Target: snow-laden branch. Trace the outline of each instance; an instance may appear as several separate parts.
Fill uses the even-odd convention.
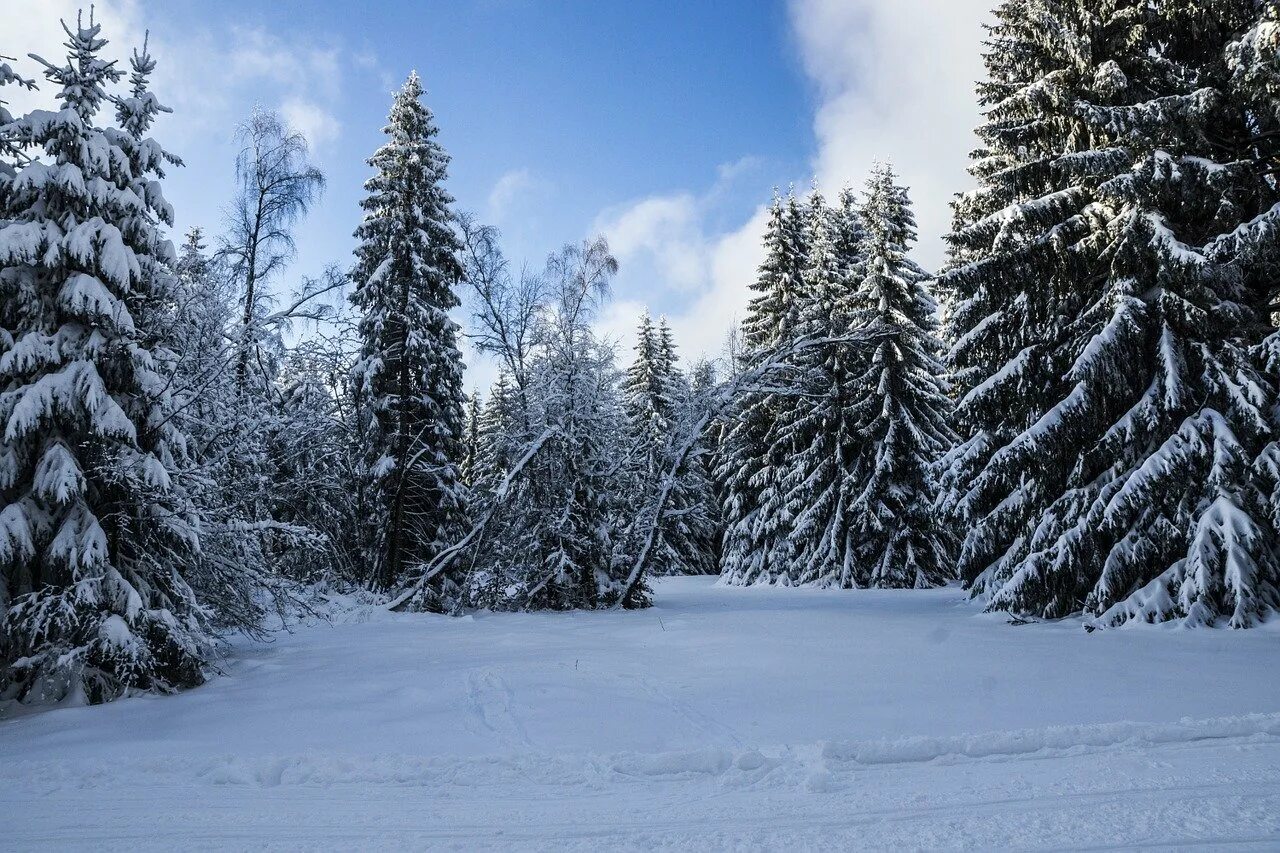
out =
[[[424,567],[422,574],[407,588],[388,605],[388,609],[395,611],[401,610],[424,589],[427,582],[447,569],[485,529],[516,478],[549,440],[559,433],[559,429],[553,426],[543,431],[526,449],[521,458],[508,470],[495,491],[487,509],[464,537],[454,544],[444,549]]]

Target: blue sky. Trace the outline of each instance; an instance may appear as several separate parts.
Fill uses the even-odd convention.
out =
[[[353,3],[321,0],[315,2],[98,0],[98,15],[119,56],[149,28],[159,68],[155,89],[176,111],[157,128],[156,136],[187,162],[166,183],[182,229],[196,223],[215,233],[232,190],[233,128],[256,104],[279,110],[312,139],[315,158],[329,176],[329,192],[300,230],[299,259],[282,286],[331,262],[348,265],[366,159],[379,143],[391,90],[415,67],[422,77],[453,163],[449,185],[460,206],[501,227],[509,256],[536,264],[556,245],[602,231],[623,263],[613,303],[600,324],[623,342],[641,308],[669,315],[686,352],[714,352],[731,322],[741,314],[758,254],[761,208],[775,185],[807,185],[816,176],[830,194],[845,182],[859,183],[873,157],[892,157],[915,194],[922,222],[921,262],[938,263],[948,197],[967,186],[963,168],[977,114],[972,95],[984,0],[449,0]],[[56,53],[56,16],[75,13],[75,0],[0,0],[18,30],[5,35],[0,54]]]

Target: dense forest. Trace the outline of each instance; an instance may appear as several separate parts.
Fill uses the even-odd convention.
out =
[[[719,574],[721,584],[913,589],[959,582],[979,606],[1018,621],[1075,618],[1089,631],[1145,621],[1251,628],[1280,611],[1280,9],[1256,0],[1004,0],[987,35],[972,189],[956,196],[946,268],[926,271],[911,258],[917,233],[910,194],[889,163],[872,163],[865,185],[774,194],[749,310],[718,358],[684,359],[664,318],[638,317],[635,350],[621,353],[597,328],[618,264],[602,236],[565,244],[538,269],[508,260],[499,231],[460,209],[447,189],[449,160],[416,72],[395,93],[358,212],[355,253],[315,280],[291,277],[295,230],[325,190],[304,138],[273,112],[257,111],[239,127],[235,187],[219,234],[192,229],[176,241],[162,182],[183,161],[151,136],[166,107],[149,85],[156,65],[144,44],[123,64],[90,14],[66,25],[65,59],[0,60],[0,85],[36,90],[46,107],[16,116],[0,104],[0,700],[102,702],[136,691],[173,692],[207,680],[224,636],[265,632],[273,614],[308,608],[317,588],[363,589],[395,610],[442,613],[647,607],[654,575]],[[462,336],[499,368],[492,388],[467,389]]]

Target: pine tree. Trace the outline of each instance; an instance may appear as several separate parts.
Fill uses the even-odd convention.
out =
[[[681,465],[674,467],[676,482],[669,498],[663,521],[666,531],[666,540],[674,552],[682,555],[681,574],[714,574],[719,572],[719,544],[722,534],[722,525],[717,495],[707,465],[709,453],[703,437]],[[703,364],[701,377],[696,376],[699,366],[695,365],[690,378],[680,368],[672,331],[664,315],[658,319],[658,353],[669,380],[674,415],[669,447],[675,447],[683,436],[690,433],[704,413],[709,396],[714,391],[714,372],[710,364]],[[672,472],[672,462],[668,460],[668,471]]]
[[[856,325],[870,336],[875,346],[862,374],[851,382],[854,398],[848,408],[863,425],[860,434],[863,444],[859,470],[847,478],[854,485],[849,506],[854,520],[849,563],[858,575],[858,585],[919,588],[939,585],[952,576],[952,542],[948,530],[936,520],[937,489],[935,463],[956,440],[950,426],[951,406],[940,360],[941,344],[936,337],[937,305],[925,286],[929,276],[909,258],[908,252],[917,234],[908,194],[888,165],[878,165],[871,174],[860,211],[865,235],[862,275],[853,298]]]
[[[743,395],[729,415],[714,473],[722,493],[725,530],[721,558],[722,582],[737,585],[772,583],[788,577],[789,565],[773,559],[786,542],[790,523],[780,514],[782,481],[787,449],[770,443],[772,424],[792,401],[772,392],[757,391]],[[775,196],[765,234],[765,257],[752,288],[756,293],[743,324],[744,358],[751,361],[795,339],[804,294],[804,272],[807,262],[807,220],[799,202],[792,193],[785,201]]]
[[[521,418],[519,399],[506,372],[500,372],[489,392],[488,402],[482,409],[479,420],[477,444],[478,448],[473,491],[481,492],[492,491],[514,462],[515,444],[519,436],[518,425]]]
[[[1251,269],[1259,314],[1270,317],[1271,332],[1255,352],[1255,363],[1264,375],[1272,378],[1271,439],[1254,462],[1252,478],[1263,499],[1256,516],[1269,525],[1271,534],[1255,544],[1255,560],[1261,565],[1280,563],[1280,393],[1276,377],[1280,377],[1280,298],[1280,209],[1273,206],[1218,241],[1221,251],[1239,267]],[[1251,134],[1247,140],[1249,156],[1259,168],[1273,170],[1280,164],[1280,7],[1273,3],[1261,3],[1255,20],[1226,50],[1232,99],[1246,115]]]
[[[421,102],[423,88],[415,72],[396,95],[385,132],[389,139],[368,162],[377,172],[366,184],[365,219],[355,235],[361,240],[351,278],[357,285],[351,301],[361,309],[362,360],[357,370],[358,391],[376,421],[367,451],[376,507],[368,535],[368,558],[380,582],[388,587],[403,580],[411,566],[428,561],[459,534],[464,517],[464,496],[458,468],[462,455],[463,418],[462,363],[457,344],[457,327],[447,313],[459,303],[453,288],[462,275],[450,209],[453,200],[443,188],[448,158],[436,140],[437,131],[432,114]],[[439,577],[434,589],[438,601],[421,601],[421,607],[448,608],[450,579]]]
[[[59,87],[60,112],[37,112],[17,122],[41,159],[24,164],[8,188],[0,228],[0,447],[0,603],[4,604],[1,694],[29,699],[74,696],[101,702],[133,689],[168,691],[201,683],[210,639],[206,610],[197,603],[188,578],[198,565],[200,517],[182,482],[188,442],[175,423],[166,374],[177,359],[160,344],[156,307],[171,298],[173,252],[158,227],[173,221],[157,180],[168,157],[156,142],[142,138],[159,107],[144,88],[151,64],[145,54],[135,55],[132,97],[117,102],[126,129],[100,128],[95,123],[111,85],[124,73],[99,55],[106,43],[93,19],[67,28],[68,64],[43,63],[47,79]]]
[[[721,549],[724,537],[723,496],[713,475],[720,452],[723,425],[718,418],[713,418],[701,434],[697,444],[689,455],[687,478],[695,501],[705,514],[705,550],[707,561],[701,571],[706,574],[719,574],[721,562]],[[720,375],[715,362],[701,357],[689,369],[688,395],[684,408],[685,423],[692,429],[705,415],[712,415],[712,407],[718,407]]]
[[[748,350],[758,352],[775,346],[794,337],[806,296],[804,274],[807,260],[810,214],[792,191],[784,198],[774,197],[764,239],[765,255],[757,280],[750,287],[757,295],[753,297],[748,314],[743,323],[744,343]]]
[[[1273,205],[1273,192],[1246,155],[1250,121],[1229,95],[1226,47],[1257,15],[1251,0],[1154,5],[1136,0],[1087,2],[1008,3],[1001,15],[1028,33],[1027,43],[1059,46],[1060,53],[1032,63],[1019,91],[994,105],[982,135],[1018,161],[987,176],[1009,202],[958,233],[971,258],[952,277],[962,295],[954,351],[968,390],[960,405],[964,421],[982,446],[964,505],[972,523],[961,561],[963,572],[992,608],[1052,618],[1086,611],[1101,625],[1170,619],[1249,626],[1278,605],[1280,596],[1250,465],[1269,428],[1265,411],[1272,385],[1251,361],[1249,350],[1267,331],[1258,304],[1257,266],[1241,263],[1243,235],[1222,239]],[[1000,303],[1027,313],[1022,348],[1009,360]],[[986,368],[969,369],[983,339],[995,339]],[[1039,292],[1016,292],[1018,280],[1036,282]],[[1019,392],[1034,401],[1030,408],[1017,404]]]

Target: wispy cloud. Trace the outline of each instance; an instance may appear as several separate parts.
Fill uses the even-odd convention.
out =
[[[549,183],[535,176],[528,168],[511,169],[502,174],[494,184],[487,198],[487,211],[488,221],[501,225],[507,223],[521,204],[540,192],[549,189]]]
[[[313,148],[321,149],[339,136],[341,128],[339,121],[330,111],[313,102],[290,96],[281,104],[281,115],[290,126],[305,136]]]
[[[983,21],[989,19],[990,0],[791,0],[790,19],[803,66],[820,93],[813,126],[817,145],[814,167],[821,184],[831,190],[846,182],[860,182],[873,159],[891,159],[913,194],[920,232],[919,261],[934,269],[945,259],[943,237],[949,226],[951,197],[971,184],[965,172],[967,155],[975,143],[972,131],[979,119],[973,84],[981,75],[980,47]]]
[[[726,333],[743,314],[749,299],[748,285],[761,258],[760,238],[764,220],[764,208],[757,209],[738,229],[712,231],[708,224],[733,181],[760,166],[758,159],[747,157],[718,167],[716,181],[703,193],[682,192],[651,196],[601,213],[592,230],[605,235],[621,266],[617,299],[600,325],[629,347],[639,313],[647,307],[655,314],[665,313],[684,352],[689,356],[714,355],[721,350]]]
[[[652,286],[687,290],[704,284],[708,267],[708,245],[702,233],[703,209],[699,199],[688,192],[674,195],[650,197],[605,214],[596,222],[594,230],[606,236],[614,253],[622,263],[643,259],[653,262],[660,277]]]

